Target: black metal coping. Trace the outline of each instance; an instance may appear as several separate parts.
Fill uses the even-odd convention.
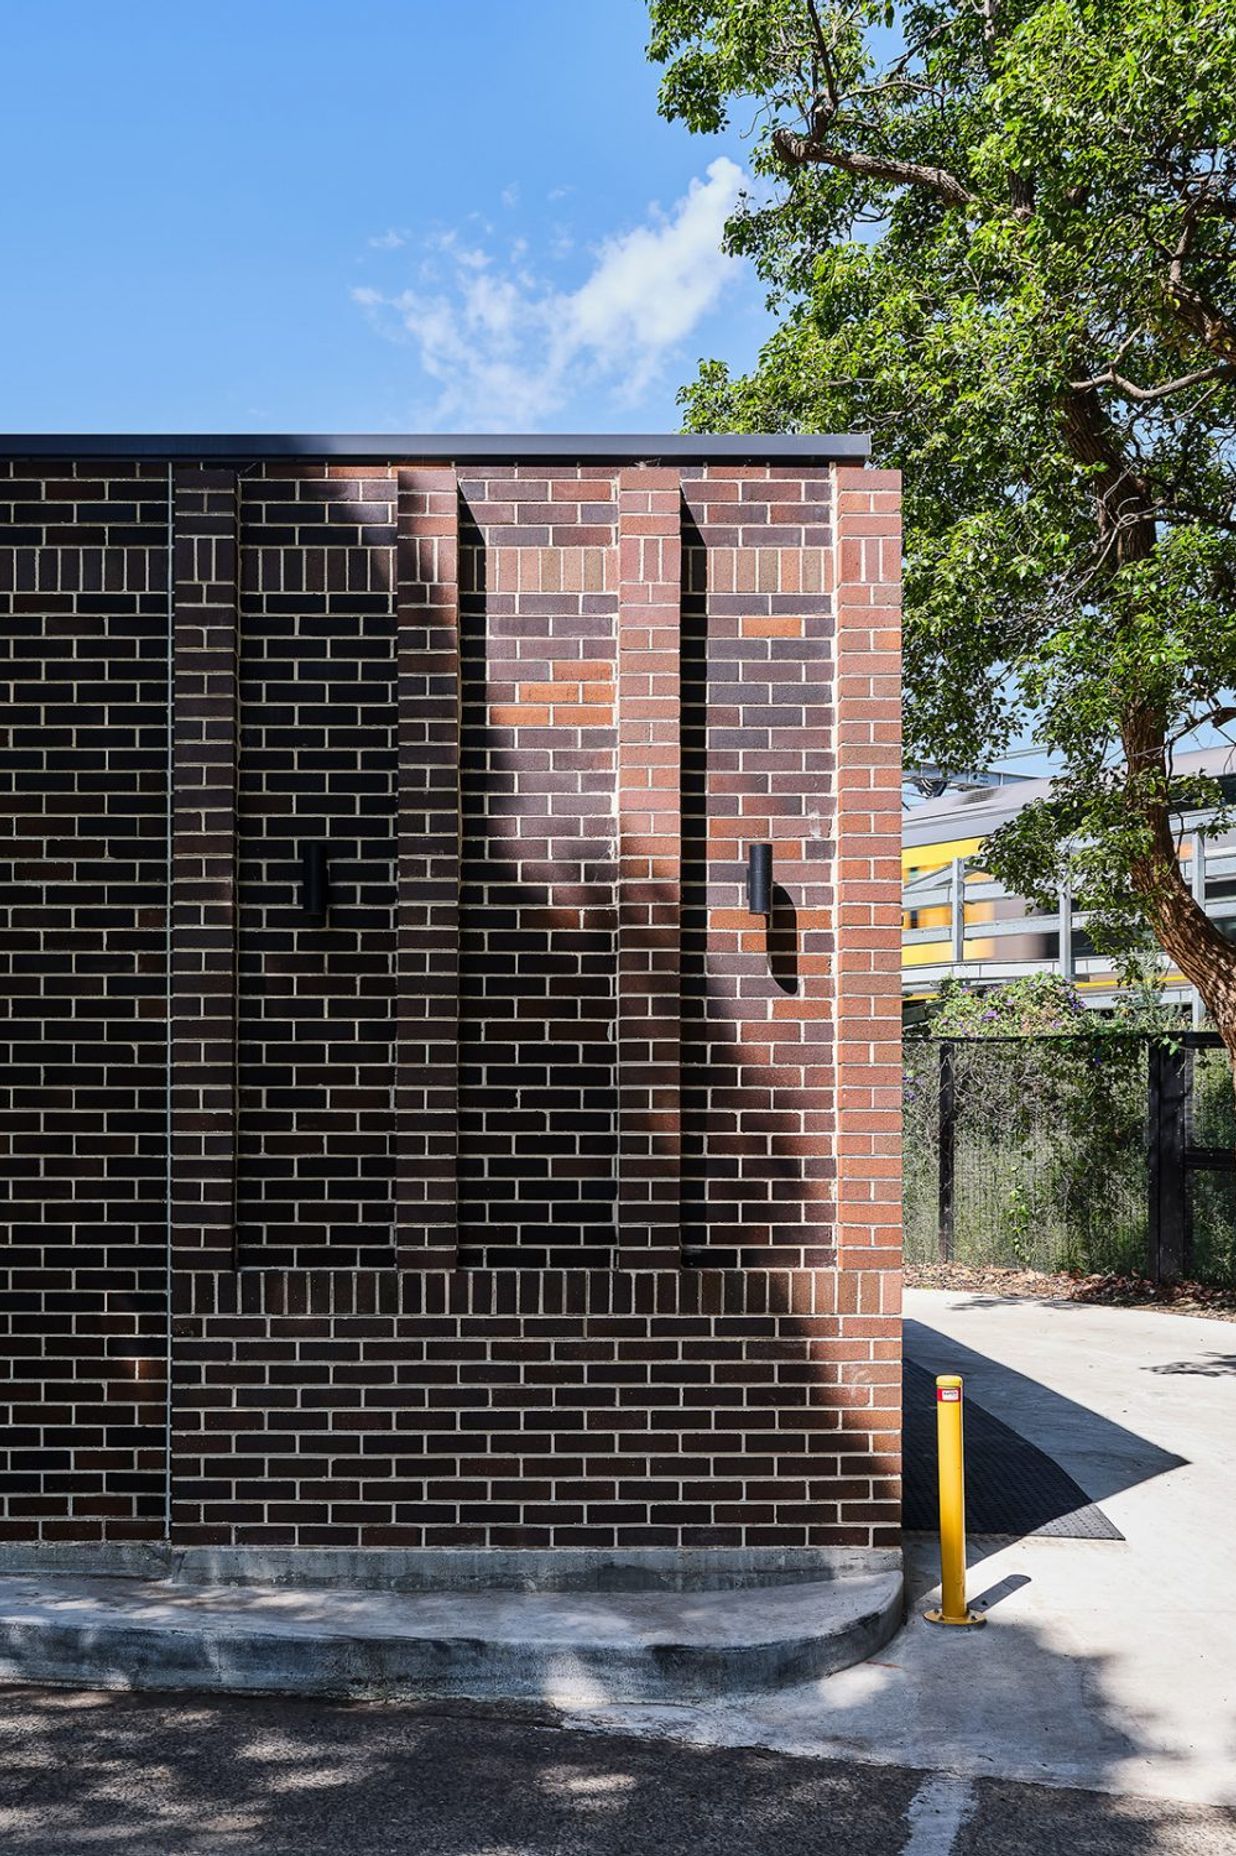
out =
[[[342,461],[440,460],[444,462],[696,462],[801,463],[866,460],[871,444],[866,435],[751,434],[499,434],[157,434],[42,433],[36,434],[0,434],[0,459],[174,459],[248,461],[282,458],[332,459]]]

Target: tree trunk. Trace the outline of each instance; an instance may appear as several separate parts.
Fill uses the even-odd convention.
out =
[[[1121,728],[1125,765],[1125,790],[1132,816],[1143,821],[1149,845],[1130,865],[1130,881],[1160,944],[1199,993],[1223,1040],[1236,1089],[1236,948],[1218,930],[1193,895],[1181,872],[1167,802],[1168,782],[1166,728],[1155,704],[1134,697],[1125,712]],[[1094,393],[1068,392],[1061,401],[1063,431],[1070,450],[1080,463],[1099,467],[1093,484],[1101,555],[1109,578],[1124,564],[1150,558],[1157,542],[1151,487],[1121,451]]]
[[[1167,761],[1164,732],[1158,718],[1148,708],[1132,704],[1124,719],[1122,734],[1129,804],[1147,826],[1150,841],[1146,853],[1132,862],[1130,872],[1133,889],[1145,906],[1157,939],[1201,996],[1224,1042],[1236,1085],[1236,945],[1223,936],[1192,894],[1180,868],[1166,799]]]

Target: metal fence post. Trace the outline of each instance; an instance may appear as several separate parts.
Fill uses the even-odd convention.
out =
[[[1076,975],[1073,940],[1073,901],[1071,885],[1067,880],[1060,885],[1058,895],[1058,962],[1062,978],[1071,985]]]
[[[948,1041],[942,1039],[939,1044],[938,1145],[938,1236],[940,1261],[952,1260],[954,1245],[954,1205],[956,1108],[953,1048]]]
[[[1148,1083],[1149,1152],[1148,1180],[1149,1198],[1149,1266],[1154,1283],[1177,1281],[1184,1272],[1187,1247],[1187,1189],[1185,1160],[1187,1071],[1188,1054],[1183,1048],[1156,1041],[1149,1044]]]
[[[950,907],[950,931],[951,955],[954,965],[960,966],[965,960],[965,860],[954,857],[951,868]]]

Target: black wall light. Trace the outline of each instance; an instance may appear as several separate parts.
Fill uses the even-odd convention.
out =
[[[770,916],[772,911],[772,843],[751,843],[748,854],[747,889],[748,911],[755,915]]]
[[[302,881],[301,900],[302,912],[309,922],[319,925],[324,924],[328,913],[330,896],[328,861],[328,846],[323,840],[305,844],[302,848]]]

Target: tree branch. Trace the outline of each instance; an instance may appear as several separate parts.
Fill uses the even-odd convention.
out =
[[[806,0],[807,12],[813,29],[817,50],[826,69],[830,68],[831,60],[826,39],[815,0]]]
[[[1194,713],[1184,718],[1179,726],[1167,737],[1168,745],[1173,746],[1178,741],[1185,738],[1199,728],[1205,726],[1219,728],[1236,719],[1236,706],[1228,705],[1218,705],[1203,713],[1199,714]]]
[[[1169,268],[1167,294],[1180,318],[1207,348],[1228,364],[1236,364],[1236,325],[1211,302],[1184,279],[1184,266],[1192,252],[1198,221],[1215,203],[1204,191],[1186,209],[1182,231]]]
[[[781,127],[774,131],[773,140],[777,153],[788,166],[797,167],[815,164],[829,165],[860,177],[877,179],[924,188],[934,192],[948,204],[956,206],[979,205],[979,198],[946,169],[854,151],[828,148],[825,143],[824,131],[833,111],[817,110],[811,131],[804,135]]]
[[[1140,387],[1111,368],[1087,380],[1070,382],[1070,390],[1076,392],[1088,392],[1106,386],[1115,388],[1126,397],[1143,404],[1163,399],[1183,390],[1214,380],[1236,377],[1236,362],[1222,361],[1153,388]]]
[[[1145,475],[1129,457],[1096,395],[1069,389],[1062,394],[1060,404],[1064,437],[1068,450],[1078,463],[1096,469],[1091,489],[1095,500],[1100,547],[1096,571],[1106,578],[1128,561],[1147,559],[1155,545],[1152,488]]]

